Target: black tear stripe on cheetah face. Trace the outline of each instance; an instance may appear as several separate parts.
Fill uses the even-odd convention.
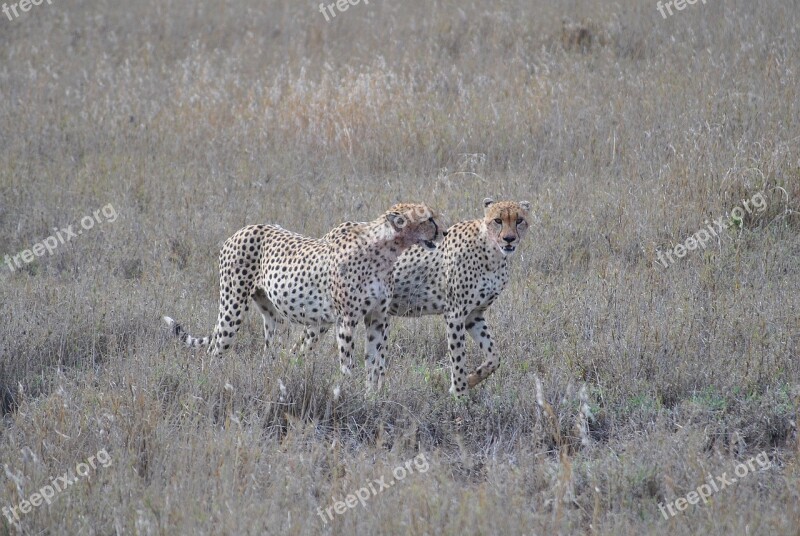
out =
[[[366,347],[367,383],[368,389],[381,387],[385,371],[384,349],[388,333],[388,308],[392,293],[391,273],[394,263],[404,251],[413,246],[430,249],[442,236],[433,212],[424,204],[397,204],[375,221],[362,223],[348,222],[336,227],[321,239],[307,237],[286,230],[276,225],[251,225],[240,230],[224,243],[219,257],[220,291],[218,319],[212,337],[194,338],[168,316],[163,318],[184,344],[191,348],[206,347],[209,354],[217,355],[229,348],[252,298],[263,318],[266,351],[279,323],[284,320],[305,325],[306,329],[300,352],[310,351],[331,325],[336,323],[340,365],[343,373],[350,374],[354,350],[353,329],[362,318],[368,326]]]
[[[493,343],[483,313],[498,297],[508,283],[508,258],[517,248],[528,228],[529,202],[495,202],[488,197],[484,202],[485,215],[482,219],[460,222],[449,228],[445,238],[435,251],[427,251],[419,247],[410,248],[396,262],[393,274],[394,288],[389,314],[397,316],[415,316],[443,314],[447,323],[448,344],[451,361],[451,393],[459,394],[483,381],[499,367],[500,359],[493,351]],[[467,374],[465,339],[467,331],[484,353],[484,362],[472,372]]]

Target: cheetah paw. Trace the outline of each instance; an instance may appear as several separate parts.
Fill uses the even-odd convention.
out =
[[[467,382],[470,389],[476,386],[485,379],[481,374],[474,372],[468,375]]]

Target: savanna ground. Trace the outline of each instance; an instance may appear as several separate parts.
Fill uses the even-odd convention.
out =
[[[102,450],[113,460],[17,519],[0,518],[0,534],[797,534],[800,519],[800,447],[796,430],[800,388],[800,54],[800,10],[796,1],[707,0],[662,19],[654,1],[370,1],[325,22],[316,2],[149,0],[130,2],[55,0],[0,22],[0,254],[16,255],[110,203],[116,214],[15,271],[0,265],[0,379],[5,417],[0,435],[0,506],[11,508]],[[222,242],[244,224],[272,222],[317,237],[341,221],[372,219],[396,201],[426,201],[452,222],[480,216],[483,197],[532,201],[532,227],[513,263],[512,282],[488,315],[503,363],[496,374],[461,401],[448,396],[449,373],[441,318],[393,321],[386,389],[375,398],[363,397],[363,369],[349,381],[339,375],[332,336],[302,361],[288,352],[300,331],[283,325],[273,355],[263,356],[260,316],[251,311],[232,351],[218,361],[182,348],[167,334],[159,315],[171,314],[196,335],[210,334],[218,306],[217,255]],[[319,513],[422,453],[430,466],[325,523]],[[659,509],[763,452],[770,463],[668,520]],[[732,227],[664,269],[656,257],[722,216]],[[767,208],[731,220],[731,210],[762,192]],[[481,355],[469,345],[474,366]]]

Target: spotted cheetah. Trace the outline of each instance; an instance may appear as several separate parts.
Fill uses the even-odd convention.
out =
[[[493,343],[484,316],[485,310],[496,300],[508,282],[508,261],[528,229],[529,202],[496,202],[489,197],[483,201],[485,214],[482,219],[460,222],[449,228],[446,237],[434,251],[412,246],[395,263],[393,274],[394,289],[389,311],[391,315],[410,317],[443,313],[447,323],[447,333],[451,363],[451,383],[450,392],[457,395],[483,381],[497,369],[501,359],[493,353]],[[486,356],[484,362],[468,375],[465,351],[465,335],[467,331]]]
[[[349,222],[339,225],[321,239],[306,237],[274,225],[253,225],[242,228],[224,243],[219,257],[220,291],[218,321],[211,337],[196,338],[190,335],[169,316],[163,319],[187,347],[206,347],[209,354],[216,355],[229,348],[252,298],[263,318],[266,351],[275,332],[276,324],[285,320],[307,326],[300,352],[310,351],[331,325],[336,323],[340,366],[343,373],[350,374],[354,350],[353,329],[362,318],[367,326],[366,345],[367,388],[381,387],[385,370],[384,348],[388,334],[388,307],[392,295],[391,272],[396,259],[412,245],[434,250],[442,235],[433,211],[424,204],[396,204],[373,222],[359,223]]]

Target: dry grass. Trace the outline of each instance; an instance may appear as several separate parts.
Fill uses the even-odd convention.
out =
[[[4,323],[0,331],[0,385],[5,419],[0,438],[0,506],[11,506],[104,447],[114,462],[11,525],[0,517],[0,533],[49,534],[788,534],[800,524],[797,417],[800,400],[800,113],[800,11],[789,1],[698,3],[664,21],[650,2],[513,0],[493,3],[371,1],[326,22],[314,3],[243,0],[223,3],[96,0],[37,6],[17,20],[0,22],[0,253],[13,255],[110,202],[120,219],[97,227],[13,274],[0,265]],[[486,195],[533,202],[534,224],[513,266],[512,284],[488,315],[503,362],[500,371],[462,402],[450,399],[441,319],[395,320],[390,342],[388,388],[376,399],[364,401],[361,375],[348,382],[338,376],[332,339],[305,361],[288,354],[298,330],[281,329],[274,356],[261,356],[260,320],[254,313],[225,359],[213,362],[178,347],[158,321],[170,313],[197,334],[209,333],[216,316],[218,248],[244,224],[270,222],[319,236],[341,220],[372,218],[396,201],[426,201],[453,221],[476,217]],[[654,267],[655,256],[758,193],[764,192],[768,208],[666,269]],[[664,521],[658,508],[764,450],[774,466],[714,495],[711,502]],[[316,513],[422,451],[430,468],[325,524]]]

